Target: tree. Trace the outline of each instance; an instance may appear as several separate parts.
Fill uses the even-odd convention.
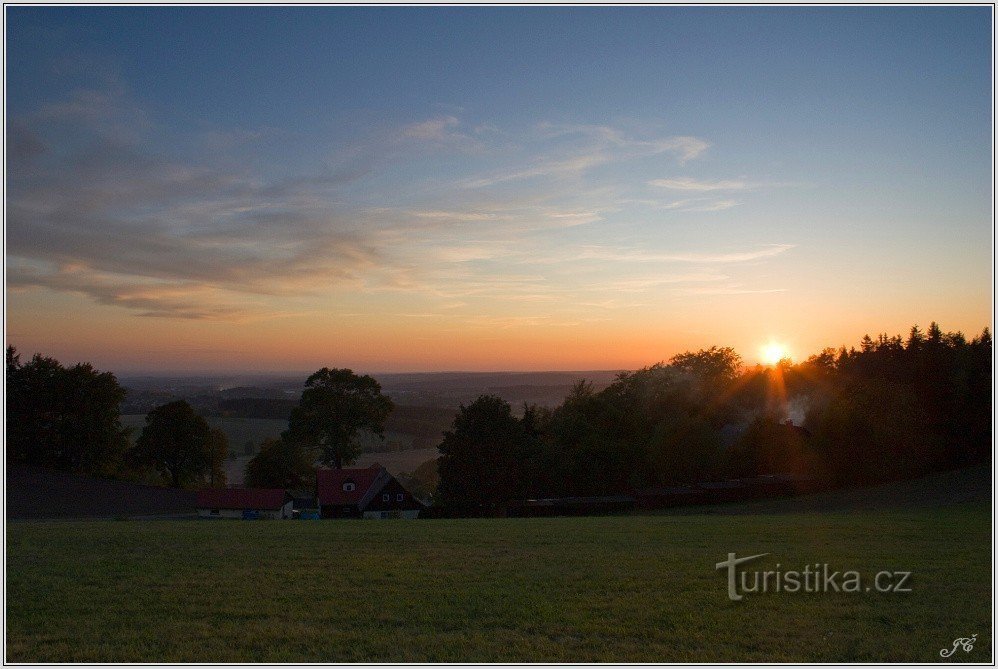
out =
[[[655,426],[648,444],[647,455],[651,478],[659,483],[670,484],[686,484],[710,479],[717,469],[722,449],[720,435],[701,414],[690,414],[680,411],[672,411]]]
[[[522,423],[512,413],[510,405],[502,398],[492,395],[483,395],[466,407],[462,405],[454,421],[452,429],[444,433],[444,439],[438,448],[441,454],[438,461],[439,483],[434,501],[451,512],[473,515],[492,515],[502,511],[510,500],[520,497],[527,485],[523,474],[528,453],[527,444],[528,435]]]
[[[245,484],[250,487],[303,489],[312,487],[315,480],[315,468],[306,450],[298,444],[281,439],[268,439],[262,443],[260,450],[247,464],[245,472]]]
[[[7,429],[6,437],[8,455],[12,462],[30,464],[90,475],[109,476],[119,473],[123,455],[128,447],[128,430],[120,425],[119,407],[126,393],[112,373],[96,371],[90,364],[80,364],[67,368],[54,359],[36,354],[28,363],[22,363],[16,349],[8,347],[6,354]]]
[[[703,380],[712,381],[727,381],[735,377],[741,364],[741,357],[730,347],[721,347],[713,346],[709,349],[702,349],[696,352],[685,352],[672,357],[670,363],[673,367],[688,373]]]
[[[211,428],[208,441],[206,445],[206,457],[208,468],[209,487],[224,487],[226,483],[226,475],[224,469],[224,463],[228,449],[228,439],[224,432],[218,428]]]
[[[146,424],[129,457],[134,464],[152,466],[175,488],[206,482],[212,486],[224,485],[225,479],[221,466],[227,450],[227,439],[220,430],[212,430],[205,419],[201,416],[185,401],[179,400],[153,409],[146,417]]]
[[[360,453],[360,448],[355,439],[359,431],[366,430],[382,437],[384,423],[394,407],[389,397],[382,394],[380,384],[369,375],[358,376],[349,369],[336,369],[322,368],[308,378],[298,406],[293,409],[289,421],[289,429],[281,436],[286,440],[316,452],[323,463],[338,469],[353,462]]]

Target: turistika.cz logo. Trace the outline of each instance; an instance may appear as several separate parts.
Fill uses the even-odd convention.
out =
[[[778,562],[774,570],[756,571],[738,570],[739,565],[769,555],[768,553],[739,557],[734,553],[728,553],[728,558],[714,566],[718,570],[727,569],[728,598],[733,601],[741,601],[745,594],[776,593],[815,593],[838,592],[852,593],[873,592],[910,592],[911,572],[897,571],[879,571],[872,578],[872,582],[864,579],[861,573],[853,570],[843,571],[835,570],[825,563],[808,564],[801,570],[784,570]]]

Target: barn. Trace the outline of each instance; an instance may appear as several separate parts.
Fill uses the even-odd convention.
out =
[[[232,489],[205,489],[197,491],[197,500],[198,516],[204,518],[267,519],[283,519],[292,517],[292,498],[284,489],[276,489],[230,488]]]
[[[414,497],[381,465],[375,464],[367,468],[345,469],[318,469],[316,493],[322,518],[359,518],[376,519],[395,518],[416,519],[424,504]]]

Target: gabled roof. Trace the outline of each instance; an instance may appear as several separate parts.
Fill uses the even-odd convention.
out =
[[[284,489],[267,489],[234,488],[230,489],[205,489],[197,491],[197,508],[224,509],[240,509],[273,510],[280,509],[289,499]]]
[[[317,495],[321,505],[354,505],[362,507],[391,479],[391,475],[379,464],[374,464],[367,468],[347,469],[317,469]],[[348,491],[343,489],[346,482],[354,482],[354,489]]]

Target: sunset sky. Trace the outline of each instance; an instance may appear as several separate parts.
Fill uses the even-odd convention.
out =
[[[6,340],[27,355],[36,352],[121,373],[310,370],[326,365],[363,371],[632,369],[711,345],[732,346],[753,364],[772,340],[800,359],[826,346],[855,345],[864,333],[905,333],[914,322],[977,334],[992,322],[992,11],[990,7],[698,8],[332,8],[7,8],[6,13]]]

